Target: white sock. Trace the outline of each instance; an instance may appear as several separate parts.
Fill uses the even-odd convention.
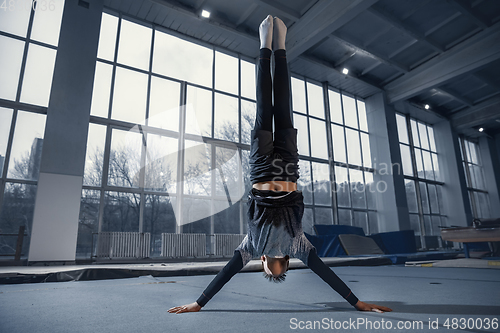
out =
[[[286,25],[284,24],[282,20],[277,17],[274,18],[273,37],[273,50],[285,49],[285,44],[287,29]]]
[[[272,50],[273,32],[273,19],[271,15],[268,15],[262,22],[260,25],[259,29],[260,41],[261,41],[260,48],[267,48],[271,50]]]

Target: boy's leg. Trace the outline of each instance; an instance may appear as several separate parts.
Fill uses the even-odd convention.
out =
[[[272,83],[270,67],[270,62],[272,53],[271,49],[273,28],[273,20],[271,16],[268,16],[261,24],[259,28],[261,42],[261,46],[257,72],[256,93],[257,104],[256,109],[256,116],[254,130],[264,130],[272,132],[272,108]]]
[[[285,43],[287,29],[285,24],[278,18],[274,18],[274,33],[273,37],[275,62],[274,81],[273,87],[274,91],[274,112],[275,130],[293,128],[291,116],[290,102],[289,79],[286,56]]]

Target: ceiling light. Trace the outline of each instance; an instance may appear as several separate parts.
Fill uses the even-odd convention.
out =
[[[427,103],[425,106],[425,109],[429,109],[430,107]]]
[[[479,130],[479,132],[483,132],[484,130],[485,129],[481,127],[477,130]]]
[[[344,68],[342,71],[343,74],[347,75],[349,71],[347,68]]]
[[[201,15],[202,17],[209,18],[210,16],[210,12],[205,10],[202,10]]]

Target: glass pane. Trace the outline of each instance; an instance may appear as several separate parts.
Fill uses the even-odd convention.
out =
[[[232,204],[241,199],[241,193],[239,184],[240,172],[240,166],[241,162],[239,158],[238,150],[220,147],[216,147],[216,168],[215,173],[218,180],[216,183],[216,195],[225,197],[229,196]],[[238,234],[239,232],[239,226],[238,228]]]
[[[37,1],[33,25],[30,38],[34,40],[57,46],[59,39],[59,33],[61,29],[61,22],[64,5],[64,0],[53,0],[49,1]]]
[[[474,175],[475,173],[475,176],[477,188],[482,190],[486,190],[485,184],[483,178],[482,167],[481,167],[477,165],[473,165],[472,167],[471,165]]]
[[[316,235],[316,233],[314,229],[314,225],[313,210],[312,208],[305,208],[302,220],[302,228],[304,232],[312,235]]]
[[[369,135],[361,132],[360,134],[361,136],[362,149],[363,159],[363,165],[366,167],[371,168],[372,166],[370,148],[369,139]]]
[[[430,213],[429,206],[429,202],[427,193],[426,184],[422,182],[419,182],[420,193],[422,205],[423,212],[424,214],[428,214]]]
[[[148,125],[177,132],[179,131],[179,115],[180,93],[180,83],[168,80],[161,79],[153,76],[151,80],[150,102],[149,109]]]
[[[352,207],[355,208],[366,208],[365,187],[363,177],[363,172],[359,170],[353,169],[349,169],[349,172],[351,189]]]
[[[433,214],[439,214],[439,205],[437,195],[436,185],[428,184],[427,187],[428,187],[429,195],[429,200],[431,212]]]
[[[225,91],[237,95],[238,93],[238,58],[233,56],[227,55],[223,53],[216,51],[215,54],[215,89]]]
[[[336,187],[335,189],[337,197],[337,203],[338,207],[351,207],[350,200],[350,191],[348,177],[347,168],[342,167],[338,166],[335,166],[335,179]]]
[[[222,210],[217,207],[221,202],[217,201],[214,201],[214,205],[216,206],[214,210],[220,213],[214,214],[214,233],[231,234],[240,234],[240,206],[239,202],[230,206],[226,209]],[[225,201],[221,203],[227,207],[228,203]]]
[[[255,65],[249,62],[241,60],[241,96],[249,98],[255,100],[256,98],[256,92],[255,75],[256,77],[255,69]]]
[[[34,44],[29,44],[28,55],[25,70],[21,95],[21,102],[43,106],[47,107],[52,84],[52,79],[56,54],[55,50],[39,46]]]
[[[442,180],[441,179],[439,167],[437,154],[432,153],[432,159],[434,172],[435,178],[438,181]]]
[[[215,95],[215,109],[214,132],[214,137],[220,139],[229,141],[238,142],[239,140],[238,109],[238,99],[233,97],[217,93]]]
[[[146,195],[144,208],[143,231],[146,232],[151,233],[152,245],[150,256],[153,257],[157,257],[161,255],[161,233],[176,233],[176,217],[174,213],[174,209],[177,201],[175,197],[152,195]]]
[[[430,145],[430,149],[432,152],[436,152],[436,147],[435,143],[434,132],[433,127],[429,126],[427,126],[428,133]]]
[[[110,192],[105,192],[103,222],[101,231],[106,232],[139,232],[140,194],[132,193]]]
[[[476,176],[474,170],[474,165],[470,164],[468,164],[470,177],[471,182],[470,187],[474,188],[478,188],[478,186]]]
[[[333,213],[331,208],[327,208],[315,207],[315,224],[328,225],[332,225],[333,223]]]
[[[5,7],[0,9],[0,31],[2,31],[23,37],[26,37],[27,30],[30,16],[31,12],[30,8],[31,4],[31,1],[27,2],[19,1],[14,1],[10,2],[8,1],[4,4],[8,7],[4,10]],[[13,10],[9,10],[9,5],[14,5]],[[6,50],[4,47],[2,50]]]
[[[339,220],[339,224],[342,225],[351,225],[352,221],[351,210],[345,209],[338,209]]]
[[[406,118],[403,116],[399,114],[396,114],[397,125],[398,131],[399,141],[403,143],[409,144],[408,137],[408,133],[406,123]]]
[[[93,233],[98,233],[100,197],[100,191],[96,190],[88,190],[84,189],[82,192],[78,225],[78,232],[76,254],[77,257],[82,257],[90,259],[93,253],[92,249],[93,241]]]
[[[101,23],[99,40],[98,51],[97,57],[103,59],[107,60],[112,61],[114,60],[116,40],[117,29],[118,23],[118,17],[103,13]]]
[[[405,185],[408,208],[408,209],[410,213],[418,213],[418,207],[416,194],[415,183],[413,180],[405,179]]]
[[[130,21],[122,19],[121,24],[120,37],[118,51],[117,62],[126,65],[144,70],[149,70],[149,66],[152,32],[151,28],[130,22]]]
[[[424,167],[425,171],[425,178],[428,179],[434,180],[434,175],[432,166],[431,153],[427,151],[422,150],[422,154]]]
[[[311,132],[311,156],[324,159],[328,159],[328,155],[327,138],[326,133],[325,122],[310,118],[309,120],[310,124]]]
[[[249,155],[250,154],[249,150],[241,150],[242,166],[243,175],[244,191],[245,195],[252,187],[252,185],[250,179]],[[302,178],[302,168],[301,170],[301,174],[299,179]],[[299,182],[298,180],[298,184],[299,186]]]
[[[431,220],[430,216],[426,215],[424,215],[424,221],[425,235],[428,236],[432,235],[432,229]]]
[[[29,236],[24,238],[21,258],[26,258],[28,255],[31,232],[37,187],[36,185],[6,183],[4,193],[2,208],[0,215],[0,228],[3,233],[18,233],[20,226],[25,226],[25,232]],[[0,253],[15,253],[17,237],[0,237]]]
[[[469,162],[476,164],[479,164],[478,159],[477,149],[477,145],[472,142],[468,141],[467,140],[468,144],[470,153],[470,158]]]
[[[360,130],[365,131],[367,132],[368,130],[367,119],[365,103],[361,101],[357,100],[358,113],[359,119]]]
[[[330,113],[331,121],[339,124],[343,124],[342,107],[341,108],[340,94],[334,91],[330,90],[328,90],[329,95]]]
[[[468,140],[464,140],[464,144],[467,156],[467,160],[469,163],[473,161],[471,159],[470,146],[470,142]]]
[[[420,147],[420,144],[418,132],[417,123],[415,120],[411,119],[411,128],[413,140],[413,143],[415,147]]]
[[[156,30],[155,37],[153,59],[153,72],[204,86],[211,87],[212,83],[213,50],[209,48],[201,46],[164,33]],[[165,61],[166,58],[170,61]]]
[[[425,124],[419,123],[418,122],[419,131],[421,146],[424,149],[429,149],[429,145],[427,133],[427,127]]]
[[[148,81],[148,75],[144,74],[138,72],[117,67],[115,80],[112,111],[112,118],[115,119],[135,123],[144,124],[146,112],[146,108]]]
[[[87,142],[86,156],[83,185],[92,186],[101,186],[104,154],[104,150],[106,135],[106,126],[99,125],[90,123],[89,126]]]
[[[305,89],[305,85],[303,80],[295,79],[297,78],[292,77],[291,80],[292,94],[293,106],[293,110],[297,112],[306,113],[306,108]]]
[[[325,119],[325,117],[323,91],[322,87],[311,83],[307,82],[308,106],[309,115],[319,117],[317,118]]]
[[[326,205],[331,206],[331,192],[330,181],[329,166],[328,164],[312,162],[312,166],[314,185],[314,201],[316,205]]]
[[[109,103],[110,97],[112,74],[113,67],[107,64],[97,61],[96,64],[92,99],[91,110],[91,115],[103,117],[108,118]]]
[[[376,209],[376,196],[379,191],[381,192],[384,191],[384,185],[382,182],[374,183],[373,177],[373,173],[371,172],[366,172],[365,170],[364,174],[365,178],[365,193],[366,193],[368,209]],[[378,183],[379,183],[383,184],[377,187]]]
[[[344,113],[345,125],[348,126],[358,129],[358,121],[357,117],[356,104],[354,99],[348,96],[344,95],[342,95],[342,100]]]
[[[241,99],[241,142],[245,144],[250,144],[251,138],[251,131],[254,127],[256,112],[256,103],[248,101]]]
[[[294,114],[294,126],[298,131],[298,153],[301,155],[310,155],[309,149],[309,145],[307,119],[305,116]]]
[[[159,191],[165,191],[175,195],[176,190],[177,174],[178,139],[148,133],[147,136],[146,162],[145,173],[145,188],[150,190]]]
[[[0,76],[0,98],[11,100],[15,100],[17,92],[19,80],[21,66],[24,50],[25,43],[11,38],[5,37],[0,35],[0,49],[2,50],[0,53]],[[0,8],[0,18],[3,12]]]
[[[431,216],[431,231],[432,235],[436,236],[440,236],[441,234],[439,226],[441,225],[441,218],[438,216]]]
[[[344,127],[337,125],[332,124],[331,128],[332,132],[333,139],[334,153],[334,161],[338,162],[347,163],[346,156],[346,152],[344,132]]]
[[[205,144],[201,142],[190,141],[186,140],[185,143],[185,162],[183,176],[184,174],[184,194],[203,195],[210,195],[211,191],[211,147],[209,144]]]
[[[187,90],[186,119],[186,133],[211,137],[212,121],[212,92],[208,90],[194,87],[188,85]]]
[[[108,185],[124,187],[139,187],[140,183],[140,174],[142,139],[142,134],[130,131],[126,131],[113,129],[111,139],[111,145],[109,161]]]
[[[411,159],[410,150],[409,146],[404,145],[400,143],[401,156],[403,167],[404,176],[405,175],[413,176],[413,171]]]
[[[420,228],[420,220],[418,215],[410,214],[410,228],[415,231],[415,236],[419,236],[421,235]],[[417,248],[419,248],[421,244],[417,244]]]
[[[360,227],[362,228],[365,234],[368,234],[367,212],[362,212],[354,211],[354,213],[353,226]]]
[[[378,219],[377,212],[370,212],[372,211],[368,212],[369,220],[369,230],[370,234],[380,233],[379,232]]]
[[[210,200],[189,198],[183,198],[183,209],[182,213],[183,225],[182,233],[199,233],[210,234],[210,219],[211,213]]]
[[[41,159],[46,117],[45,115],[19,111],[17,115],[16,124],[9,163],[9,167],[7,177],[16,179],[37,180],[38,178]]]
[[[444,207],[443,194],[442,186],[441,185],[437,185],[436,187],[437,191],[437,195],[439,207],[439,212],[440,210],[441,214],[446,214]]]
[[[415,155],[415,160],[417,169],[417,173],[418,177],[423,178],[425,177],[423,163],[422,159],[421,150],[417,148],[414,149]]]
[[[8,140],[10,132],[13,111],[10,109],[0,108],[0,179],[3,175],[3,171],[5,162],[5,157],[7,149]]]
[[[297,180],[297,189],[302,192],[304,199],[304,204],[313,204],[312,195],[313,190],[311,180],[311,171],[310,162],[303,160],[299,160],[299,164],[300,176]]]
[[[361,150],[360,145],[359,132],[354,130],[348,129],[346,128],[347,147],[348,157],[348,163],[360,166],[362,165],[361,160]]]
[[[479,219],[480,218],[489,218],[491,217],[488,197],[486,193],[479,192],[475,192],[476,196],[475,196],[477,200],[476,199],[478,210]]]

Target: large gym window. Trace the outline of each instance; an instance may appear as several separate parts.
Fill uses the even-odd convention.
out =
[[[416,236],[420,236],[423,248],[440,248],[438,241],[440,234],[440,226],[446,225],[446,215],[443,208],[442,188],[444,184],[441,179],[434,136],[434,131],[432,126],[400,114],[396,114],[397,123],[402,163],[402,171],[404,175],[407,200],[410,217],[410,225]]]
[[[489,199],[484,177],[480,151],[477,142],[464,137],[460,137],[459,140],[462,162],[464,169],[470,204],[474,218],[491,218]]]

